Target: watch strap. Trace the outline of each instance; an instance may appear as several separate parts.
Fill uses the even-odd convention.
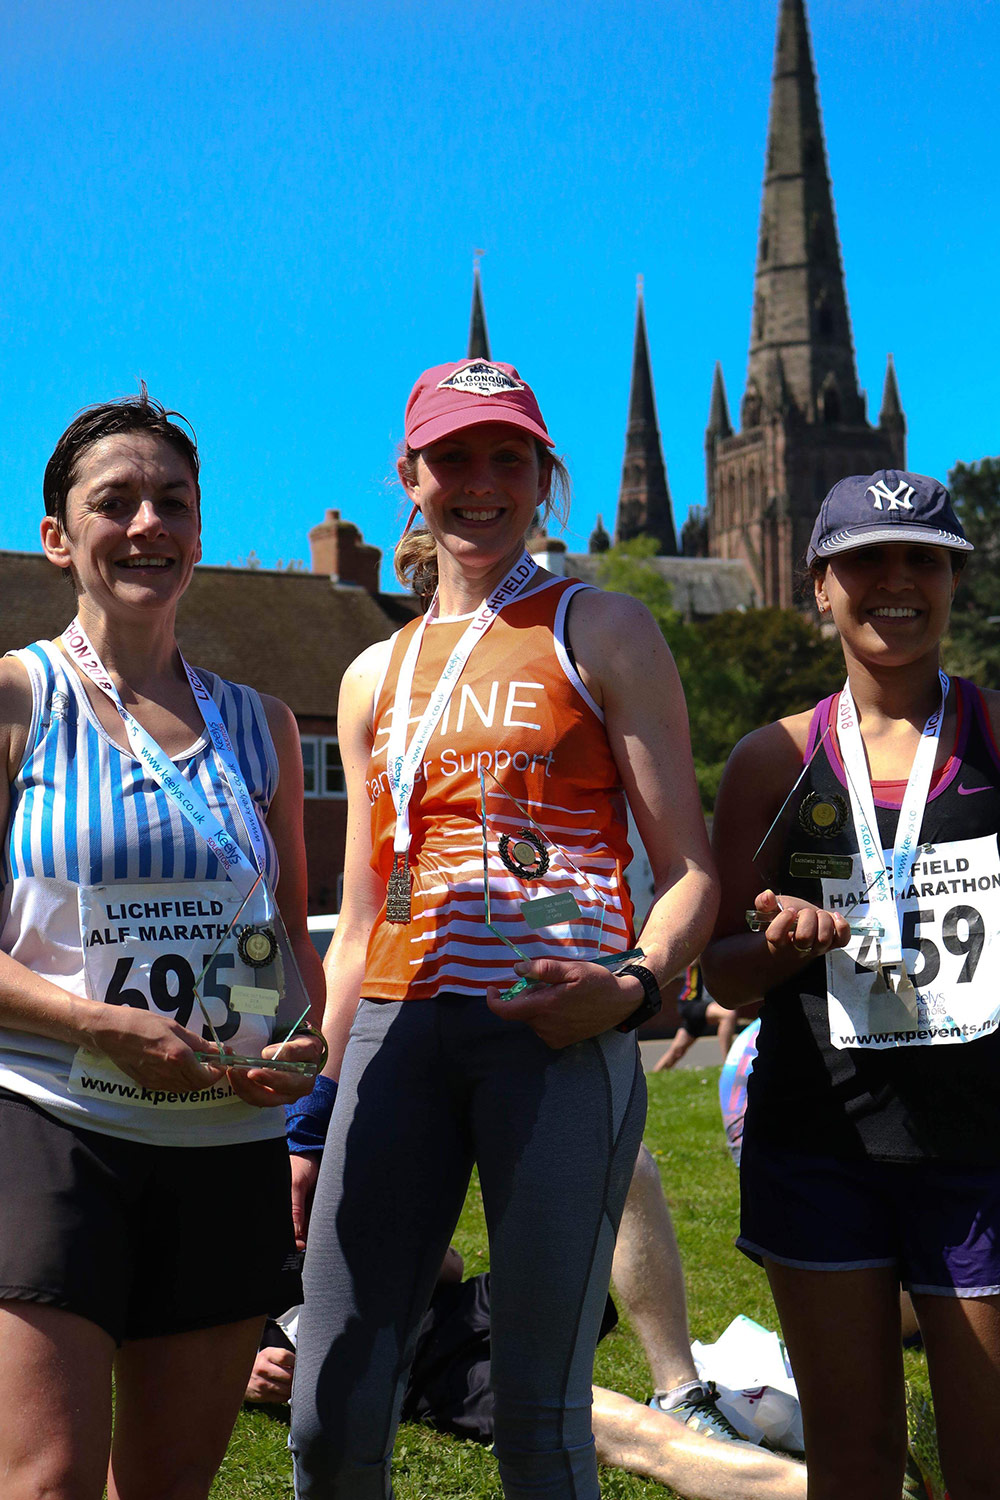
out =
[[[657,1014],[662,1007],[662,998],[659,985],[654,974],[646,967],[637,963],[628,963],[616,972],[618,976],[632,975],[639,979],[644,992],[644,996],[638,1007],[615,1028],[620,1032],[628,1033],[633,1031]]]

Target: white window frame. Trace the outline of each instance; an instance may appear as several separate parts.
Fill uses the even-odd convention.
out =
[[[300,735],[300,741],[303,751],[304,773],[307,747],[311,748],[313,764],[312,773],[314,786],[312,790],[304,789],[305,798],[311,800],[345,800],[347,795],[346,788],[338,791],[327,791],[327,759],[328,749],[332,747],[336,753],[337,763],[342,767],[338,736]]]

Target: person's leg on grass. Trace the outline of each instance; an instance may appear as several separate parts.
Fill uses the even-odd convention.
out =
[[[900,1334],[898,1272],[892,1267],[836,1271],[798,1269],[765,1258],[765,1266],[795,1379],[803,1417],[810,1500],[900,1500],[906,1457],[906,1420]]]
[[[659,1171],[647,1148],[643,1144],[638,1153],[615,1246],[612,1275],[614,1289],[643,1346],[657,1393],[670,1391],[698,1378],[691,1354],[683,1272],[669,1208],[665,1197]]]
[[[101,1500],[111,1437],[111,1372],[115,1346],[110,1335],[91,1321],[70,1312],[34,1303],[3,1301],[0,1305],[0,1488],[4,1500],[35,1500],[42,1494],[49,1500]]]
[[[608,1287],[616,1232],[635,1163],[645,1115],[645,1086],[634,1038],[613,1031],[559,1051],[549,1050],[530,1030],[487,1018],[481,1053],[485,1075],[475,1091],[473,1109],[476,1146],[491,1252],[492,1383],[495,1397],[495,1448],[507,1500],[597,1500],[599,1489],[590,1418],[594,1352]]]
[[[139,1339],[124,1343],[115,1360],[115,1424],[108,1483],[108,1500],[205,1500],[226,1450],[247,1384],[264,1321],[263,1316],[228,1325],[157,1338]]]
[[[723,1443],[689,1428],[667,1415],[647,1408],[618,1393],[594,1387],[593,1428],[599,1462],[658,1480],[691,1500],[807,1500],[807,1480],[804,1466],[746,1442]]]
[[[443,999],[379,1005],[363,1001],[352,1029],[311,1216],[304,1273],[305,1301],[299,1323],[290,1435],[299,1500],[381,1500],[391,1492],[390,1461],[416,1336],[465,1197],[472,1163],[471,1137],[464,1120],[464,1085],[450,1065],[447,1032],[460,1001]]]
[[[913,1301],[923,1336],[928,1362],[942,1471],[951,1500],[992,1500],[1000,1491],[1000,1424],[994,1418],[1000,1407],[1000,1295],[977,1298],[912,1293]]]

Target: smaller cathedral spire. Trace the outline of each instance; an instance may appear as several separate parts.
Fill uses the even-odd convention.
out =
[[[887,355],[887,361],[879,423],[882,428],[895,423],[902,423],[905,431],[905,419],[900,399],[892,352]]]
[[[636,321],[626,443],[614,539],[619,542],[641,535],[652,536],[658,543],[659,555],[677,556],[677,544],[671,503],[658,426],[645,320],[642,279],[640,275],[637,286]]]
[[[479,263],[483,251],[477,249],[474,254],[474,271],[473,292],[467,355],[469,359],[478,358],[490,360],[491,354],[483,304]]]
[[[732,435],[732,428],[729,413],[721,362],[717,360],[714,372],[708,426],[706,432],[706,441],[717,437],[724,438]]]
[[[589,537],[588,550],[590,554],[597,554],[605,552],[611,547],[611,539],[603,524],[602,516],[599,512],[595,528]]]

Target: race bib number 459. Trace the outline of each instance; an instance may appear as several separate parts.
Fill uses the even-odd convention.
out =
[[[1000,990],[995,972],[1000,940],[1000,854],[995,833],[977,838],[921,848],[898,900],[904,961],[915,994],[906,986],[895,988],[891,969],[887,971],[888,984],[878,970],[878,943],[868,934],[853,936],[848,946],[826,956],[830,1041],[837,1049],[943,1045],[972,1041],[995,1030],[1000,1022]],[[868,904],[858,859],[852,880],[823,879],[823,905],[852,919],[868,915]],[[886,868],[891,871],[891,851],[885,851]]]

